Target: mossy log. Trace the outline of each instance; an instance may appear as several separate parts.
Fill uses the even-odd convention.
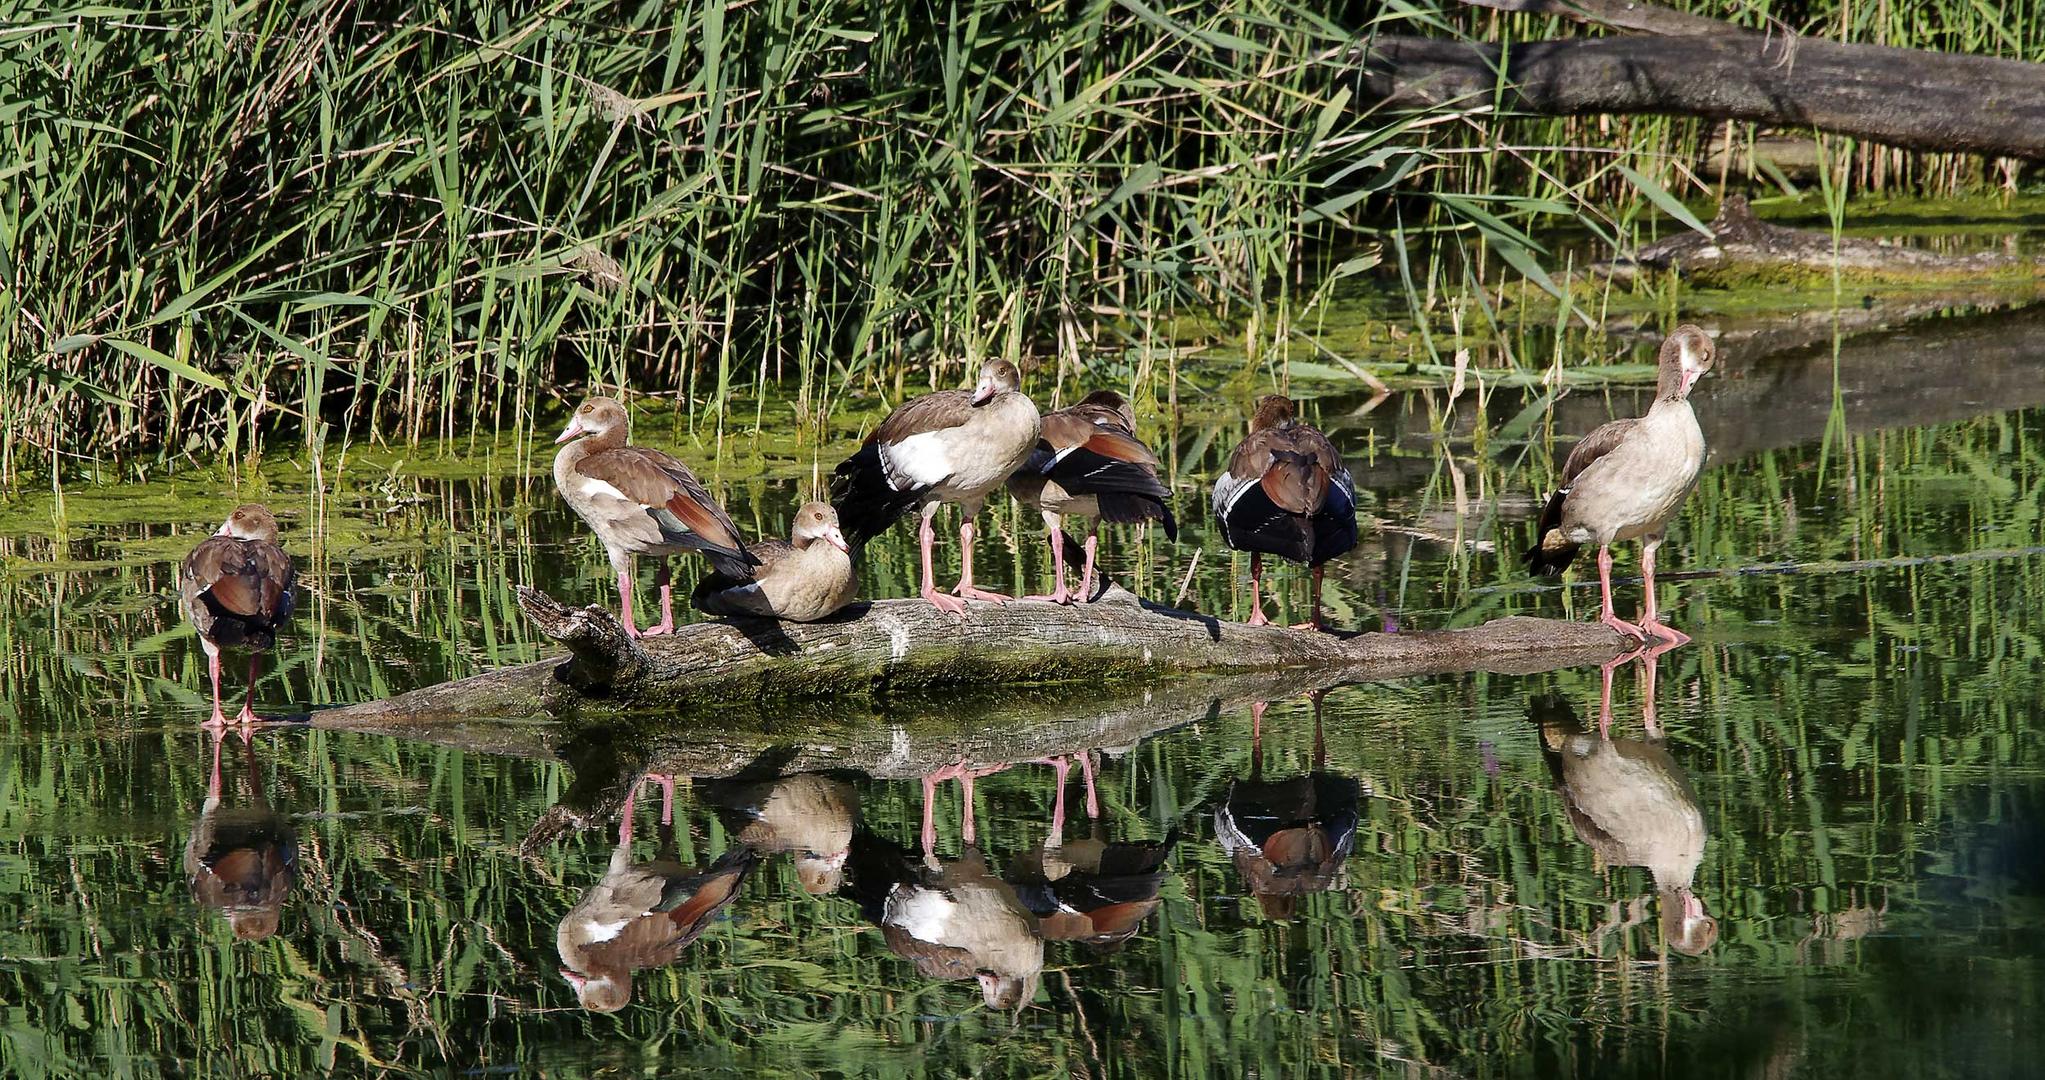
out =
[[[1174,676],[1286,671],[1314,673],[1300,685],[1364,681],[1461,670],[1533,671],[1610,659],[1628,644],[1619,634],[1599,624],[1513,616],[1466,629],[1388,633],[1317,633],[1233,623],[1140,600],[1112,584],[1095,603],[1069,606],[1035,602],[973,603],[963,619],[945,615],[921,600],[885,600],[855,605],[833,621],[806,625],[744,618],[687,625],[668,636],[633,640],[603,606],[569,607],[534,589],[519,587],[518,604],[542,634],[566,647],[569,655],[506,668],[372,702],[320,711],[315,726],[405,734],[475,722],[619,715],[657,709],[671,719],[677,712],[791,701],[831,701],[834,708],[942,689],[955,700],[1012,692],[1018,686],[1079,683],[1097,695],[1114,685],[1145,687]]]

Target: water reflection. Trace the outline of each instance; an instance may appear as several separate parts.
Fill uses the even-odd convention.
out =
[[[863,916],[880,929],[888,950],[913,964],[921,975],[936,980],[976,979],[989,1009],[1016,1010],[1035,997],[1044,961],[1044,947],[1036,917],[1024,906],[1013,887],[991,871],[979,847],[967,842],[958,860],[943,860],[927,849],[916,859],[903,847],[862,829],[852,836],[848,887]]]
[[[821,897],[838,891],[859,815],[858,792],[848,783],[819,774],[798,774],[769,780],[698,780],[694,786],[700,798],[724,813],[739,843],[762,853],[785,853],[791,856],[804,892]]]
[[[1707,952],[1717,940],[1719,927],[1693,889],[1708,837],[1702,809],[1688,774],[1667,750],[1654,705],[1656,667],[1660,656],[1670,645],[1626,655],[1602,667],[1599,730],[1587,730],[1566,698],[1556,694],[1531,697],[1528,716],[1538,725],[1542,751],[1567,818],[1579,839],[1593,850],[1601,866],[1638,866],[1649,871],[1659,897],[1661,938],[1666,947],[1693,956]],[[1644,682],[1642,718],[1646,738],[1611,737],[1614,670],[1638,658]]]
[[[627,799],[619,828],[618,841],[602,880],[587,891],[561,921],[556,936],[562,976],[572,985],[582,1007],[597,1012],[613,1012],[630,1003],[635,972],[674,963],[734,899],[759,858],[751,848],[736,845],[703,871],[681,864],[676,853],[673,817],[673,780],[666,777],[651,777],[664,788],[658,851],[651,861],[635,863],[633,851],[634,798]]]
[[[223,727],[212,730],[212,759],[206,796],[185,848],[183,866],[195,902],[226,917],[237,939],[253,941],[269,938],[279,930],[282,912],[296,874],[297,834],[290,822],[269,803],[251,731],[243,730],[240,739],[246,786],[245,802],[237,807],[228,805],[222,765],[223,746],[229,736]]]
[[[1284,921],[1294,917],[1300,896],[1333,889],[1344,861],[1353,847],[1359,816],[1360,786],[1356,780],[1327,771],[1323,711],[1324,693],[1312,695],[1314,734],[1312,771],[1282,780],[1265,780],[1262,775],[1262,720],[1269,703],[1259,702],[1252,706],[1252,752],[1249,778],[1230,780],[1226,795],[1214,815],[1215,836],[1267,918]]]
[[[1080,753],[1090,836],[1072,840],[1065,839],[1066,793],[1069,763],[1064,755],[1050,759],[1056,778],[1053,819],[1043,844],[1015,856],[1007,876],[1023,904],[1038,918],[1041,937],[1048,941],[1075,941],[1098,953],[1115,951],[1136,934],[1160,905],[1159,893],[1167,877],[1163,867],[1180,835],[1174,826],[1161,841],[1113,841],[1100,813],[1092,750]]]

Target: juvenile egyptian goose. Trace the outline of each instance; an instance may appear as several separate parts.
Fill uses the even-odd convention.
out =
[[[1249,436],[1232,453],[1226,470],[1214,482],[1212,508],[1228,547],[1252,553],[1252,626],[1269,623],[1261,607],[1260,583],[1263,555],[1270,554],[1312,567],[1312,619],[1298,628],[1321,629],[1320,602],[1324,563],[1353,549],[1358,539],[1353,483],[1338,451],[1322,432],[1297,421],[1295,404],[1284,395],[1272,394],[1257,399]]]
[[[1359,819],[1360,786],[1356,780],[1326,772],[1320,700],[1314,702],[1315,731],[1312,772],[1282,780],[1264,781],[1261,766],[1261,720],[1266,703],[1253,705],[1252,764],[1248,780],[1232,780],[1214,816],[1216,838],[1268,919],[1290,920],[1301,896],[1332,889],[1341,866],[1353,848]]]
[[[762,853],[785,852],[791,854],[803,890],[811,895],[826,896],[839,890],[860,803],[856,791],[847,783],[817,774],[799,774],[759,782],[696,781],[696,793],[707,803],[721,808],[730,816],[738,843]]]
[[[1705,457],[1706,443],[1688,399],[1693,384],[1714,365],[1715,344],[1702,328],[1685,323],[1666,338],[1659,349],[1658,395],[1644,417],[1615,420],[1592,431],[1577,443],[1563,465],[1561,486],[1549,497],[1539,521],[1536,543],[1524,553],[1530,571],[1557,576],[1572,562],[1581,544],[1596,543],[1602,600],[1600,622],[1641,640],[1659,637],[1681,645],[1691,638],[1658,621],[1654,580],[1656,554],[1668,524],[1695,483]],[[1640,623],[1629,623],[1615,614],[1611,581],[1611,544],[1642,539],[1641,566],[1645,583]]]
[[[845,530],[854,543],[863,544],[911,511],[920,508],[921,596],[945,613],[964,615],[963,597],[1001,603],[1010,598],[973,585],[973,522],[988,494],[1003,484],[1024,462],[1037,445],[1041,422],[1035,403],[1020,391],[1020,374],[1013,364],[997,360],[983,364],[975,390],[943,390],[902,403],[869,435],[861,449],[834,469],[833,501]],[[962,574],[953,596],[939,592],[934,581],[932,517],[945,502],[961,506]]]
[[[593,397],[583,403],[555,442],[569,444],[555,456],[554,479],[564,499],[601,539],[618,582],[621,621],[630,637],[663,635],[674,630],[668,557],[693,551],[704,554],[717,572],[733,579],[749,578],[758,562],[744,547],[736,526],[685,464],[661,451],[628,445],[630,419],[626,407],[611,398]],[[662,620],[643,631],[635,626],[632,596],[633,558],[639,554],[657,557]]]
[[[251,502],[235,509],[216,533],[194,548],[179,567],[181,606],[198,633],[208,659],[213,705],[208,727],[218,729],[226,724],[221,702],[221,652],[227,648],[249,651],[249,696],[236,720],[243,725],[254,724],[253,693],[260,653],[274,645],[276,637],[293,612],[295,601],[295,571],[291,558],[277,542],[278,524],[268,508]]]
[[[184,852],[183,867],[196,902],[225,916],[238,940],[263,940],[275,934],[279,927],[282,909],[295,877],[296,833],[287,819],[268,804],[252,742],[243,739],[250,803],[240,807],[224,807],[221,759],[225,731],[216,727],[213,733],[212,767],[206,796]]]
[[[1050,534],[1057,588],[1050,595],[1025,597],[1064,604],[1073,599],[1066,586],[1064,516],[1076,516],[1116,523],[1161,522],[1168,539],[1176,540],[1177,528],[1155,454],[1134,435],[1134,411],[1120,393],[1097,390],[1075,405],[1043,415],[1039,442],[1021,468],[1006,481],[1009,491],[1017,501],[1040,512]],[[1091,528],[1084,543],[1084,567],[1078,597],[1091,600],[1098,533]]]
[[[858,587],[849,545],[839,527],[837,513],[827,502],[809,502],[796,511],[789,541],[759,541],[748,548],[760,564],[748,580],[715,573],[700,580],[691,597],[697,609],[712,615],[768,617],[797,622],[811,622],[828,618],[854,601]]]
[[[913,964],[924,977],[941,980],[976,979],[988,1009],[1017,1010],[1035,996],[1044,962],[1044,948],[1036,920],[1006,881],[990,872],[983,855],[969,844],[957,861],[942,862],[927,851],[919,864],[897,845],[863,830],[853,836],[849,865],[851,891],[863,915],[880,929],[888,949]]]
[[[1543,751],[1572,828],[1605,866],[1642,866],[1650,872],[1660,897],[1662,937],[1669,947],[1690,955],[1702,954],[1715,942],[1719,928],[1692,889],[1708,836],[1701,807],[1687,775],[1658,739],[1615,739],[1586,730],[1567,701],[1559,696],[1535,696],[1530,703],[1530,718],[1539,725]]]
[[[704,871],[685,866],[674,857],[672,828],[666,828],[660,854],[650,862],[634,863],[628,831],[621,836],[604,878],[587,892],[559,923],[556,946],[563,965],[560,974],[571,984],[582,1007],[593,1012],[614,1012],[630,1002],[634,972],[674,963],[737,896],[759,857],[744,845],[731,848]]]

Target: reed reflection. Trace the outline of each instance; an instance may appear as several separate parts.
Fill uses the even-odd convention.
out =
[[[1327,771],[1323,721],[1323,694],[1311,695],[1314,728],[1313,765],[1308,773],[1279,780],[1265,780],[1262,771],[1261,724],[1269,703],[1260,701],[1252,706],[1252,763],[1249,778],[1232,780],[1214,816],[1216,838],[1267,917],[1281,921],[1293,918],[1301,896],[1332,889],[1355,840],[1361,791],[1358,781]]]
[[[228,734],[224,726],[211,729],[212,755],[207,792],[184,852],[184,871],[195,902],[226,917],[237,939],[253,941],[271,938],[279,929],[283,908],[296,876],[297,835],[289,820],[270,805],[250,729],[241,729],[240,740],[245,771],[246,803],[238,806],[227,805],[221,759]]]
[[[1656,662],[1672,645],[1631,653],[1603,666],[1599,730],[1587,730],[1568,701],[1558,695],[1538,695],[1530,699],[1529,716],[1539,727],[1543,752],[1570,823],[1580,839],[1595,852],[1600,865],[1645,867],[1653,879],[1659,899],[1661,939],[1667,948],[1695,956],[1708,951],[1718,938],[1718,926],[1693,888],[1708,836],[1701,806],[1687,773],[1666,749],[1654,705]],[[1612,738],[1612,686],[1615,669],[1637,658],[1641,661],[1644,685],[1642,715],[1646,738]]]

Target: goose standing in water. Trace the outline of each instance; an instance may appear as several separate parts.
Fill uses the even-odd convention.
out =
[[[1557,696],[1535,696],[1530,703],[1529,718],[1539,725],[1543,751],[1571,826],[1604,866],[1642,866],[1650,872],[1660,898],[1662,939],[1669,947],[1693,956],[1708,950],[1717,938],[1718,926],[1692,888],[1707,838],[1701,806],[1684,770],[1664,748],[1657,728],[1651,726],[1648,740],[1616,739],[1586,730],[1567,701]]]
[[[699,582],[691,598],[697,609],[712,615],[768,617],[797,622],[811,622],[826,619],[854,601],[858,585],[848,543],[840,529],[836,512],[827,502],[805,503],[795,514],[789,541],[770,540],[753,543],[748,550],[760,563],[748,580],[715,572]]]
[[[1677,328],[1660,346],[1657,397],[1644,417],[1615,420],[1592,431],[1578,442],[1564,463],[1560,487],[1549,497],[1539,521],[1536,543],[1523,556],[1531,572],[1556,576],[1566,569],[1582,544],[1597,544],[1602,601],[1600,622],[1643,641],[1658,637],[1681,645],[1691,638],[1658,621],[1654,579],[1656,554],[1665,537],[1666,527],[1695,483],[1705,457],[1706,442],[1687,398],[1695,382],[1713,366],[1716,345],[1702,328],[1687,323]],[[1618,618],[1613,601],[1611,544],[1640,539],[1644,593],[1639,624]]]
[[[290,557],[278,543],[278,524],[268,508],[251,502],[235,509],[215,534],[199,544],[180,565],[181,606],[198,633],[208,661],[213,703],[207,726],[219,730],[226,722],[221,703],[221,652],[226,649],[246,649],[249,653],[249,695],[236,721],[242,725],[254,724],[253,693],[260,653],[271,647],[295,608],[295,570]]]
[[[625,406],[611,398],[593,397],[583,403],[555,442],[569,444],[555,456],[554,479],[564,499],[601,539],[617,580],[621,620],[629,637],[669,634],[674,627],[668,557],[692,551],[703,553],[718,573],[734,579],[749,579],[758,561],[745,549],[735,525],[686,465],[661,451],[628,445],[630,418]],[[642,631],[635,626],[632,595],[634,557],[641,554],[657,557],[662,621]]]
[[[1064,516],[1075,516],[1116,523],[1161,522],[1168,539],[1176,540],[1177,528],[1155,454],[1134,435],[1134,411],[1120,393],[1097,390],[1073,406],[1043,415],[1039,442],[1021,468],[1007,480],[1008,491],[1023,505],[1039,510],[1050,535],[1057,587],[1050,595],[1027,597],[1063,604],[1073,599],[1066,586]],[[1091,529],[1084,543],[1084,564],[1078,599],[1091,600],[1098,536]]]
[[[1353,484],[1337,450],[1322,432],[1297,421],[1295,404],[1284,395],[1272,394],[1257,399],[1249,436],[1233,451],[1226,470],[1214,483],[1212,506],[1227,546],[1251,553],[1252,607],[1249,625],[1268,624],[1260,604],[1262,557],[1267,553],[1312,567],[1312,618],[1298,628],[1321,629],[1320,602],[1324,564],[1355,547],[1358,537]]]
[[[1010,598],[975,586],[973,579],[974,520],[990,492],[1001,486],[1028,458],[1040,438],[1040,416],[1034,403],[1020,389],[1020,375],[1014,364],[998,360],[983,364],[974,390],[944,390],[912,399],[897,407],[867,438],[861,449],[834,469],[833,502],[847,535],[857,544],[864,543],[913,510],[920,510],[921,596],[942,611],[963,616],[966,598],[1002,603]],[[934,579],[932,517],[945,502],[960,505],[961,577],[951,596],[938,591]]]

